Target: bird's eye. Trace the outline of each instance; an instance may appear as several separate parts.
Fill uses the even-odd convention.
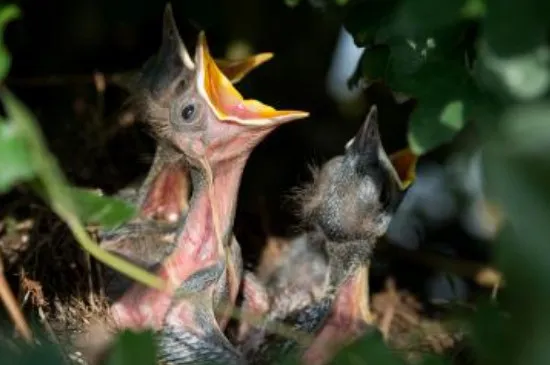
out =
[[[190,105],[186,105],[182,110],[181,117],[182,115],[183,120],[188,121],[190,121],[193,117],[195,113],[195,106],[192,104],[188,104]]]

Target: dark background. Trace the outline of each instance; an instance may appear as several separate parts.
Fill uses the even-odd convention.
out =
[[[121,123],[120,116],[127,93],[115,83],[109,82],[118,74],[138,68],[160,47],[164,1],[96,0],[72,1],[20,1],[23,17],[7,26],[6,43],[13,56],[13,65],[6,83],[36,114],[50,146],[72,183],[83,186],[99,188],[110,194],[146,173],[154,152],[154,142],[141,123]],[[343,151],[344,144],[353,136],[365,116],[345,117],[325,91],[326,77],[338,35],[341,14],[313,7],[305,1],[295,8],[287,7],[283,0],[183,0],[172,2],[175,16],[182,37],[191,53],[194,49],[198,30],[205,29],[213,56],[223,58],[231,41],[242,40],[250,44],[253,52],[274,52],[275,58],[254,71],[237,86],[243,94],[279,108],[308,110],[312,117],[279,128],[254,150],[244,173],[235,228],[237,233],[258,230],[265,215],[269,215],[268,232],[256,232],[260,237],[268,233],[284,235],[294,232],[297,223],[285,198],[293,187],[309,179],[308,164],[318,164]],[[398,107],[388,94],[372,89],[364,98],[379,105],[382,136],[388,152],[405,146],[405,122],[409,107]],[[105,73],[108,83],[104,94],[98,93],[92,76],[95,71]],[[245,237],[241,239],[246,257],[256,257]]]

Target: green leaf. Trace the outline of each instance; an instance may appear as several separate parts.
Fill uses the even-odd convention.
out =
[[[518,153],[535,158],[548,158],[548,145],[550,142],[550,122],[549,118],[550,114],[550,102],[542,102],[540,103],[533,103],[515,106],[506,110],[501,117],[501,125],[500,136],[504,144],[508,146],[507,153]]]
[[[472,320],[472,330],[471,343],[478,357],[479,363],[488,364],[500,364],[509,363],[512,348],[512,344],[508,342],[509,338],[510,320],[504,313],[493,305],[481,302]]]
[[[119,257],[100,248],[91,238],[80,221],[71,189],[55,158],[48,149],[43,136],[31,112],[13,95],[6,89],[0,89],[0,98],[3,103],[9,120],[16,128],[21,137],[24,138],[28,155],[38,179],[31,181],[31,185],[35,190],[49,205],[54,212],[59,215],[68,226],[80,245],[96,259],[137,281],[148,286],[161,289],[165,286],[164,281],[155,275]],[[106,218],[100,214],[96,215],[107,222],[114,217],[120,222],[121,215],[108,213]],[[112,211],[119,212],[118,208]]]
[[[76,188],[71,188],[71,194],[76,206],[78,215],[81,220],[86,223],[90,223],[99,224],[106,228],[115,228],[134,217],[136,213],[135,207],[121,200],[115,198],[102,196],[95,192],[88,190]]]
[[[550,135],[547,131],[549,103],[513,106],[502,114],[500,128],[490,144],[486,145],[484,163],[487,182],[486,190],[488,195],[503,210],[510,231],[499,245],[500,249],[497,256],[498,262],[509,284],[510,297],[507,301],[513,305],[512,309],[529,313],[522,317],[527,323],[530,319],[534,323],[543,321],[550,326],[547,316],[547,309],[550,304],[550,268],[548,264],[550,257],[550,247],[547,240],[550,235],[550,226],[547,222],[550,218],[550,195],[548,188],[550,181],[550,155],[540,152],[550,144]],[[527,285],[530,289],[527,294],[524,289]],[[540,136],[534,137],[538,130]]]
[[[464,102],[460,100],[451,101],[445,105],[435,103],[431,105],[429,100],[425,100],[424,105],[420,104],[411,117],[409,135],[408,133],[409,144],[414,153],[419,154],[423,154],[445,143],[450,142],[455,135],[462,129],[465,124],[464,107]]]
[[[411,76],[408,82],[403,84],[406,92],[417,97],[420,101],[411,116],[408,136],[410,148],[417,154],[426,153],[444,143],[450,142],[455,135],[463,128],[472,111],[470,105],[478,94],[469,75],[465,68],[452,62],[437,62],[426,64],[416,73]]]
[[[443,108],[440,119],[442,124],[447,126],[453,129],[458,131],[464,127],[464,102],[460,100],[456,100],[449,103]]]
[[[396,11],[395,19],[393,27],[396,33],[403,36],[412,37],[432,33],[443,27],[447,27],[454,24],[460,19],[461,11],[466,0],[449,0],[445,1],[433,0],[405,0],[400,5]]]
[[[495,94],[505,99],[509,99],[519,101],[527,101],[539,98],[548,92],[550,85],[550,49],[546,44],[535,47],[524,53],[512,55],[507,57],[501,56],[486,42],[480,42],[479,57],[480,61],[476,64],[475,73],[481,85]]]
[[[292,8],[298,6],[301,1],[302,0],[284,0],[284,1],[286,5],[287,6]]]
[[[6,25],[11,21],[18,18],[20,15],[20,9],[15,5],[11,4],[9,5],[5,5],[0,7],[0,68],[0,80],[3,80],[8,72],[11,66],[11,58],[10,54],[5,47],[3,40],[3,35]]]
[[[487,8],[486,17],[483,25],[484,29],[484,36],[490,48],[500,57],[506,58],[519,54],[528,53],[546,43],[548,14],[541,6],[542,1],[536,0],[487,0]]]
[[[348,365],[355,364],[364,362],[365,359],[368,359],[368,363],[390,365],[402,365],[405,363],[392,353],[385,343],[380,333],[376,328],[372,330],[351,344],[345,347],[339,351],[331,362],[331,364]]]
[[[108,360],[108,365],[156,365],[156,346],[154,337],[152,331],[147,331],[136,333],[127,330],[118,335]]]
[[[363,79],[370,83],[381,80],[385,80],[387,77],[387,73],[389,70],[389,60],[390,52],[388,47],[384,45],[376,45],[366,49],[358,62],[356,69],[348,81],[348,86],[353,87],[357,85],[361,79]]]
[[[67,191],[68,184],[54,156],[45,147],[45,141],[43,136],[32,113],[15,96],[5,89],[3,89],[0,95],[5,107],[8,119],[16,127],[22,138],[24,138],[29,158],[43,187],[43,198],[49,203],[54,203],[65,207],[70,210],[74,210],[72,201]]]
[[[421,40],[409,39],[400,39],[400,41],[392,43],[390,47],[391,51],[391,63],[393,72],[397,77],[401,77],[404,75],[409,75],[417,71],[428,60],[428,55],[435,46],[434,42],[432,38],[427,39],[425,38]]]
[[[0,122],[0,166],[2,166],[2,172],[0,175],[0,193],[5,193],[16,183],[30,179],[34,176],[34,171],[24,138],[18,133],[13,123]]]
[[[452,361],[449,359],[431,354],[427,354],[429,355],[425,355],[420,363],[420,365],[451,365]]]
[[[346,8],[346,16],[344,22],[344,26],[349,33],[353,36],[356,45],[362,47],[371,44],[377,36],[377,33],[382,29],[386,34],[384,38],[391,36],[393,30],[384,28],[391,22],[398,0],[372,0],[370,1],[365,1],[351,2]]]
[[[486,0],[466,0],[465,4],[461,11],[462,16],[466,18],[479,18],[484,16],[486,12]]]

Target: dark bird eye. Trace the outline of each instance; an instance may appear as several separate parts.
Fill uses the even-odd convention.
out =
[[[185,106],[182,111],[182,118],[187,121],[189,121],[193,116],[195,112],[195,106],[192,104]]]

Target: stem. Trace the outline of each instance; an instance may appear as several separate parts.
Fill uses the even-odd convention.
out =
[[[2,260],[0,256],[0,298],[3,302],[9,315],[17,330],[28,343],[32,343],[33,336],[31,330],[28,325],[14,296],[5,277]]]
[[[81,247],[97,260],[114,269],[134,280],[144,285],[164,291],[166,286],[165,282],[157,276],[101,248],[92,240],[79,220],[70,213],[57,206],[56,212],[68,225],[72,233]]]

